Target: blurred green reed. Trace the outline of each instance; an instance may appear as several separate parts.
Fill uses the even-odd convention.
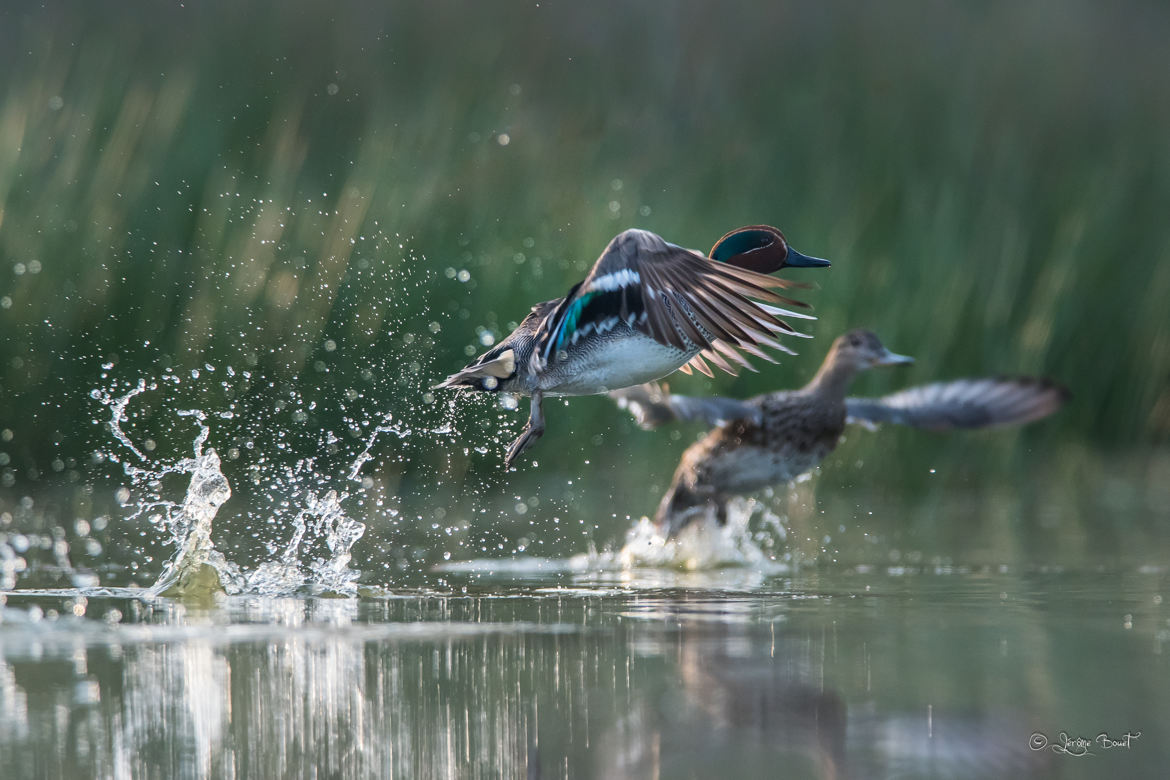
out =
[[[552,407],[548,435],[518,474],[500,475],[502,449],[523,418],[472,402],[457,413],[461,442],[428,433],[450,414],[447,398],[424,399],[425,389],[482,349],[479,333],[498,338],[537,301],[561,295],[620,229],[638,225],[702,250],[731,227],[759,221],[779,225],[800,250],[833,259],[831,271],[802,274],[819,318],[799,356],[735,379],[671,379],[684,392],[746,395],[805,382],[839,331],[865,325],[919,361],[913,369],[863,378],[856,391],[871,393],[938,378],[1011,372],[1051,375],[1072,387],[1075,401],[1055,418],[1020,433],[944,437],[901,431],[854,435],[825,467],[826,483],[869,493],[971,489],[990,475],[1074,487],[1106,463],[1118,463],[1170,439],[1170,233],[1165,226],[1170,193],[1170,9],[1160,4],[1067,2],[962,4],[557,2],[325,4],[300,2],[74,3],[0,9],[0,409],[3,488],[15,494],[65,474],[86,482],[91,451],[111,446],[90,389],[174,370],[252,370],[255,380],[199,383],[182,402],[220,411],[231,401],[283,413],[286,402],[306,410],[283,455],[292,459],[323,429],[345,429],[339,398],[358,396],[367,414],[387,411],[417,427],[407,441],[385,441],[372,469],[391,503],[408,517],[475,512],[514,538],[533,520],[511,512],[518,500],[546,496],[541,514],[602,522],[597,539],[613,538],[625,515],[651,511],[693,429],[658,436],[637,431],[601,398]],[[161,410],[183,408],[175,397],[155,393],[141,401],[141,432],[189,446],[191,428],[161,429]],[[233,433],[264,450],[268,431]]]

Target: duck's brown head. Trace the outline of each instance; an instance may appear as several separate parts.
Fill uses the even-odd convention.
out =
[[[847,332],[836,339],[825,362],[833,363],[841,367],[847,367],[857,372],[880,366],[906,365],[914,362],[913,358],[894,353],[884,346],[876,334],[871,331],[863,329],[855,329]]]
[[[721,237],[712,248],[708,256],[712,259],[768,275],[785,267],[829,267],[831,262],[823,259],[807,256],[790,247],[779,229],[765,225],[752,225],[733,230]]]

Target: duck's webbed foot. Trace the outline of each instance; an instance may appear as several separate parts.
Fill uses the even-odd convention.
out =
[[[505,459],[505,467],[509,468],[513,466],[515,460],[525,451],[530,447],[543,435],[544,429],[543,425],[535,426],[530,422],[525,427],[521,434],[512,444],[509,449]]]
[[[505,458],[505,467],[510,468],[518,457],[535,443],[543,435],[545,428],[542,410],[542,395],[538,390],[532,393],[530,417],[520,436],[511,445]]]

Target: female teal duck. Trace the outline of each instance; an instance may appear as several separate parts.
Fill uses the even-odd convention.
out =
[[[771,361],[761,347],[792,353],[775,338],[780,334],[801,335],[777,315],[811,319],[810,315],[770,305],[806,306],[772,291],[794,283],[766,275],[786,267],[825,267],[830,262],[802,255],[789,247],[780,230],[767,226],[750,226],[727,233],[707,256],[669,243],[651,232],[632,229],[615,236],[583,281],[573,286],[564,298],[538,303],[515,331],[460,372],[452,375],[436,387],[514,393],[531,396],[531,414],[523,433],[509,448],[504,464],[509,466],[544,433],[543,397],[597,394],[654,380],[686,365],[712,376],[707,360],[733,375],[739,366],[752,368],[737,349]]]
[[[880,423],[893,423],[939,431],[1031,422],[1057,411],[1069,397],[1068,390],[1048,380],[1028,377],[966,379],[918,386],[879,398],[846,398],[847,390],[858,372],[874,367],[909,364],[913,359],[890,352],[872,332],[855,329],[837,338],[815,377],[802,390],[767,393],[744,401],[726,398],[695,398],[668,394],[657,385],[645,385],[612,393],[619,405],[631,412],[642,427],[649,429],[675,419],[701,419],[718,426],[685,451],[656,513],[656,522],[669,538],[711,509],[720,523],[725,523],[725,504],[729,498],[795,479],[815,467],[834,450],[847,423],[859,423],[872,427]]]

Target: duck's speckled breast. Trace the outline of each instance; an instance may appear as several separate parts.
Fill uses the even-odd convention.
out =
[[[718,492],[731,493],[747,493],[793,480],[816,467],[833,450],[833,445],[827,442],[820,442],[808,448],[797,447],[789,444],[777,447],[765,447],[742,445],[717,453],[705,462],[705,482],[711,484]]]
[[[692,471],[694,484],[705,486],[717,492],[746,493],[795,479],[817,467],[834,449],[844,428],[845,412],[843,403],[827,403],[799,392],[767,396],[760,402],[762,419],[759,424],[746,420],[738,421],[714,430],[684,454],[684,463]]]

